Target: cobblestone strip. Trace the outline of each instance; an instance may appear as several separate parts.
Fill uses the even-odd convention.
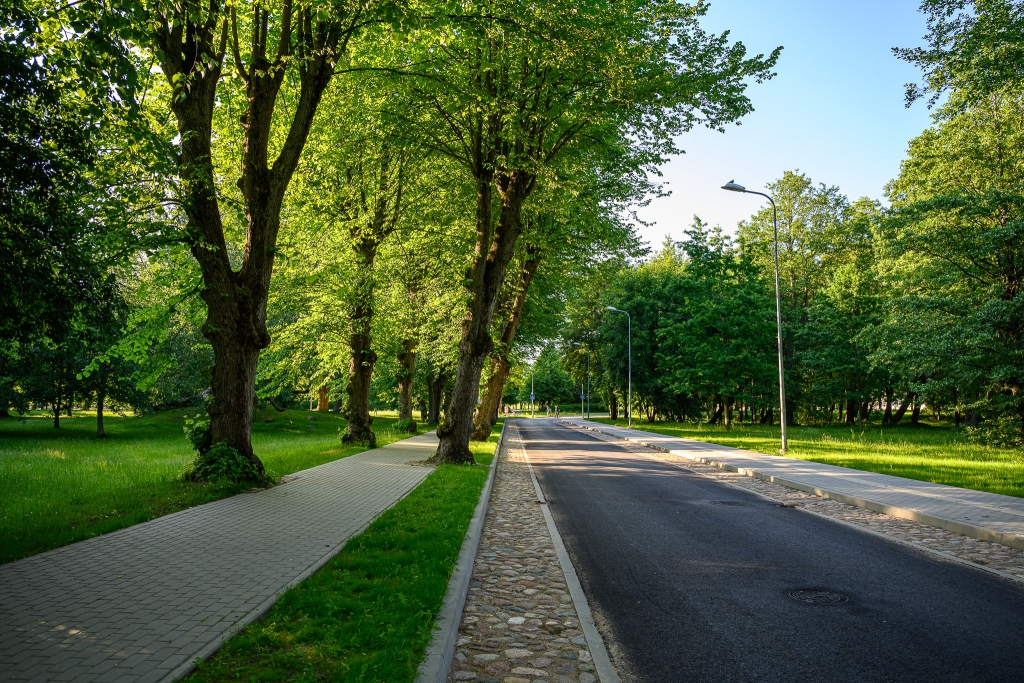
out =
[[[785,505],[800,508],[880,533],[921,548],[938,552],[981,567],[996,570],[1024,582],[1024,551],[997,543],[985,541],[917,522],[871,511],[738,473],[725,471],[713,465],[698,462],[662,451],[631,443],[595,431],[572,427],[602,441],[613,442],[631,452],[644,455],[653,459],[678,465],[683,469],[756,493]]]
[[[597,679],[590,650],[580,628],[579,617],[571,599],[529,472],[518,431],[513,424],[508,424],[487,516],[459,632],[456,654],[448,681],[476,681],[480,683],[595,683]]]

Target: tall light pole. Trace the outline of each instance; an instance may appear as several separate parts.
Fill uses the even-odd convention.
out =
[[[530,406],[531,418],[535,417],[534,416],[534,400],[535,396],[534,389],[534,368],[531,367],[531,383]]]
[[[631,317],[628,312],[611,306],[606,306],[606,310],[623,313],[627,315],[627,338],[628,360],[628,381],[627,412],[627,418],[628,426],[631,427]]]
[[[573,342],[573,345],[583,347],[587,352],[588,359],[587,372],[587,378],[585,394],[586,398],[586,409],[585,413],[586,419],[590,419],[590,412],[589,408],[590,404],[591,365],[591,353],[589,347],[580,342]],[[583,398],[581,395],[581,417],[584,413],[583,402]]]
[[[777,322],[778,365],[780,398],[781,452],[784,455],[788,448],[786,410],[784,380],[783,351],[783,343],[781,313],[780,281],[779,276],[777,210],[773,198],[767,194],[749,190],[733,181],[729,181],[721,188],[730,191],[754,194],[767,198],[773,207],[774,264],[775,274],[775,291]]]

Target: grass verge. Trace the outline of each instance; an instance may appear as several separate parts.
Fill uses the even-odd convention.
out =
[[[0,420],[0,564],[238,493],[245,487],[181,482],[182,469],[195,456],[182,431],[184,415],[197,413],[197,409],[169,411],[141,417],[106,416],[107,439],[95,439],[95,416],[79,413],[74,419],[62,418],[59,430],[52,427],[52,419],[44,416]],[[360,452],[361,446],[342,446],[338,433],[347,424],[338,414],[291,410],[281,413],[268,409],[257,413],[252,436],[255,450],[272,476],[278,477]],[[389,429],[395,418],[377,417],[373,422],[380,446],[408,436]]]
[[[863,431],[844,426],[798,426],[788,428],[789,457],[959,487],[1020,497],[1024,497],[1024,453],[1017,450],[995,448],[964,441],[952,427],[924,421],[917,426],[892,427],[868,426]],[[780,435],[778,427],[745,424],[735,425],[729,431],[719,425],[661,422],[651,424],[634,422],[635,429],[708,442],[778,456]],[[613,424],[609,418],[594,418],[596,422]],[[616,420],[614,424],[625,428],[626,420]]]
[[[419,487],[373,522],[363,534],[350,540],[340,553],[309,579],[285,593],[265,617],[244,629],[186,680],[195,683],[215,683],[231,681],[326,681],[399,683],[413,680],[431,636],[434,619],[442,604],[448,582],[488,473],[485,467],[438,466]],[[485,466],[492,460],[500,423],[486,443],[473,444],[477,462]]]

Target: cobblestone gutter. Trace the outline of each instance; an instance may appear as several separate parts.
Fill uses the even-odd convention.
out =
[[[484,683],[595,683],[597,679],[590,649],[581,629],[578,613],[569,594],[566,582],[534,488],[517,429],[510,423],[507,427],[489,507],[458,635],[457,648],[448,680]]]
[[[871,511],[738,473],[723,470],[713,465],[693,461],[679,456],[625,441],[591,430],[580,430],[592,437],[617,444],[625,449],[660,461],[672,463],[682,468],[723,482],[736,487],[749,490],[788,506],[797,507],[893,538],[900,541],[993,571],[1007,577],[1024,582],[1024,551],[997,543],[985,541],[917,522]]]

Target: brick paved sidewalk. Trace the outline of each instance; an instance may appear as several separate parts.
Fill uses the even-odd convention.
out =
[[[713,444],[570,418],[562,420],[567,424],[579,426],[668,452],[688,459],[708,462],[863,508],[935,526],[976,538],[1024,549],[1024,499],[954,487],[819,463],[757,453]]]
[[[413,489],[431,472],[430,467],[405,464],[426,459],[436,450],[436,435],[425,434],[290,475],[288,482],[268,490],[231,497],[0,566],[0,681],[155,682],[183,675],[197,656],[207,656],[226,638],[271,606],[280,592],[309,575],[340,550],[346,541]]]

